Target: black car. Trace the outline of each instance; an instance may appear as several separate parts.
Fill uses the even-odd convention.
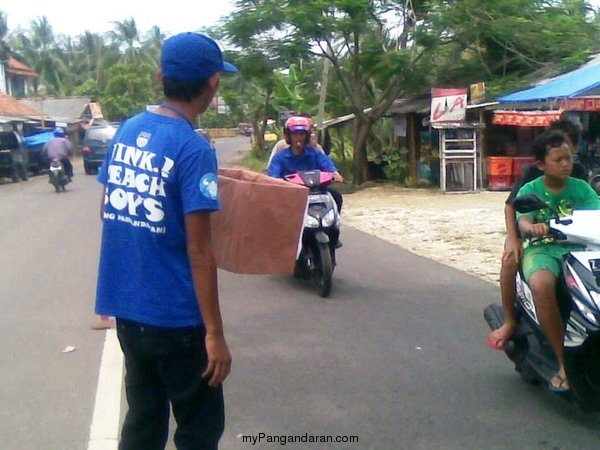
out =
[[[80,147],[84,162],[84,170],[87,175],[97,173],[98,169],[105,159],[109,145],[117,129],[115,127],[108,125],[101,126],[93,126],[85,131]]]
[[[4,131],[0,133],[0,177],[9,177],[15,182],[28,179],[28,170],[29,156],[28,151],[24,144],[22,137],[16,131]]]

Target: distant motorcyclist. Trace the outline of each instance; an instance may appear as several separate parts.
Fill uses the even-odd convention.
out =
[[[65,172],[70,182],[73,176],[73,167],[70,161],[69,157],[73,155],[74,151],[73,145],[65,136],[64,130],[60,127],[56,127],[53,132],[54,137],[44,145],[43,152],[47,159],[50,161],[57,159],[62,163]]]

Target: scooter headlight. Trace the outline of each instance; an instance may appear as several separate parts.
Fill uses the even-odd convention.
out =
[[[323,226],[325,227],[329,227],[335,225],[336,221],[336,214],[334,209],[331,209],[322,219]]]
[[[319,227],[319,223],[318,219],[308,214],[306,214],[304,220],[304,226],[307,228],[317,228]]]

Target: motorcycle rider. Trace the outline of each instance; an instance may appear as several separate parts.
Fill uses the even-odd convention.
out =
[[[309,118],[298,116],[292,116],[286,122],[284,129],[284,135],[288,147],[275,155],[267,168],[268,175],[275,178],[282,178],[287,175],[291,174],[304,170],[314,170],[318,169],[323,171],[332,173],[334,181],[343,182],[344,179],[337,169],[330,157],[310,146],[311,124]],[[338,211],[341,212],[343,201],[341,193],[327,185],[326,189],[331,193],[338,208]]]
[[[309,145],[313,148],[317,150],[327,154],[318,142],[316,133],[312,118],[309,114],[299,114],[295,117],[306,117],[310,123],[311,131]],[[275,155],[284,150],[289,146],[289,141],[288,143],[285,137],[283,139],[279,140],[273,147],[267,163],[267,167],[270,165]]]
[[[507,237],[504,251],[501,262],[500,281],[500,287],[504,318],[504,324],[499,328],[490,332],[486,341],[487,345],[496,350],[504,350],[516,327],[516,314],[515,310],[516,292],[515,278],[520,266],[523,253],[523,242],[517,228],[516,215],[512,203],[521,187],[543,175],[543,173],[535,163],[526,169],[522,179],[515,183],[505,203],[505,220],[507,231]],[[572,154],[576,154],[580,131],[579,127],[569,119],[561,119],[551,123],[547,129],[563,132],[571,149]],[[574,162],[571,176],[587,181],[587,174],[584,166],[578,162]]]
[[[586,181],[570,177],[573,168],[572,151],[563,133],[551,130],[547,130],[534,141],[534,153],[539,169],[543,171],[544,175],[525,185],[518,192],[518,196],[534,193],[544,199],[551,209],[546,209],[525,213],[517,213],[517,223],[522,236],[545,238],[540,240],[529,239],[525,244],[522,263],[524,276],[532,292],[538,318],[557,360],[559,369],[551,380],[549,388],[557,392],[564,392],[570,389],[564,366],[563,348],[564,336],[564,328],[559,311],[556,294],[557,280],[560,274],[563,256],[578,246],[548,238],[549,229],[547,222],[552,216],[552,210],[565,215],[571,214],[574,209],[600,209],[600,200],[595,192]]]
[[[74,150],[73,145],[65,136],[64,130],[60,127],[56,127],[53,132],[53,138],[44,145],[43,152],[46,157],[49,161],[56,159],[60,160],[62,164],[69,181],[72,181],[73,173],[73,167],[70,161],[69,157],[73,155]]]

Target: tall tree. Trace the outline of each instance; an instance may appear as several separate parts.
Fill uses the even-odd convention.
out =
[[[291,0],[284,2],[273,0],[237,0],[237,11],[227,19],[225,27],[232,42],[242,48],[260,48],[269,59],[312,54],[329,60],[355,118],[353,132],[354,182],[360,184],[368,178],[368,162],[365,144],[373,123],[381,117],[398,96],[421,93],[434,84],[466,85],[474,81],[488,81],[493,93],[497,92],[550,62],[577,63],[597,44],[597,28],[591,21],[589,2],[582,0],[443,0],[308,0]]]
[[[77,44],[77,49],[81,62],[81,84],[79,87],[79,92],[85,94],[93,94],[105,89],[107,82],[107,73],[110,68],[119,61],[120,55],[117,44],[110,45],[106,42],[102,35],[93,33],[86,31],[83,35],[79,36],[79,40]],[[87,85],[82,89],[83,84]]]
[[[457,0],[452,2],[437,1],[427,15],[426,20],[420,29],[422,42],[430,48],[434,63],[429,76],[439,83],[454,84],[463,83],[467,80],[488,82],[488,92],[494,95],[527,81],[528,76],[551,63],[559,63],[568,69],[582,62],[586,56],[597,50],[598,27],[592,23],[593,11],[587,1],[581,0],[491,0],[484,2],[469,0]]]
[[[60,68],[60,57],[54,34],[53,29],[46,17],[43,16],[31,21],[29,30],[25,33],[16,35],[16,47],[26,60],[28,64],[40,75],[40,80],[44,90],[51,95],[57,95],[61,93],[61,85],[64,75]]]
[[[409,28],[416,21],[413,2],[397,2],[385,0],[332,0],[327,2],[292,0],[288,2],[241,0],[237,2],[238,10],[229,18],[227,26],[231,40],[238,45],[260,47],[275,54],[289,57],[312,54],[329,60],[355,116],[353,134],[354,156],[354,182],[359,184],[369,179],[368,162],[365,144],[373,123],[383,115],[401,92],[410,90],[410,86],[416,84],[420,73],[417,69],[422,53],[418,51]],[[392,30],[401,30],[400,34],[393,35]]]
[[[108,82],[107,87],[103,94],[102,101],[103,110],[109,119],[117,121],[123,120],[139,112],[145,108],[148,103],[154,103],[157,99],[153,98],[152,83],[151,74],[149,74],[147,68],[137,64],[119,63],[109,69]]]
[[[139,31],[134,18],[130,18],[122,21],[118,21],[112,22],[114,26],[114,30],[109,32],[108,35],[111,40],[118,45],[122,53],[122,62],[130,64],[131,63],[141,63],[152,64],[152,63],[146,54],[141,50],[142,45]]]

